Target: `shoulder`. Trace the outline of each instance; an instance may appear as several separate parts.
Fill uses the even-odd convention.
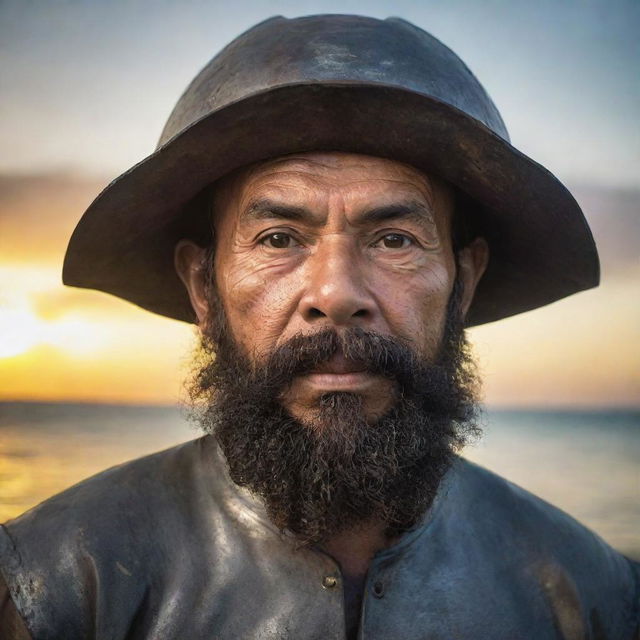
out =
[[[571,610],[596,619],[593,628],[631,630],[638,625],[640,594],[638,565],[613,549],[593,532],[563,511],[501,477],[473,463],[459,459],[445,487],[446,494],[441,511],[448,528],[454,528],[462,544],[468,544],[479,557],[489,558],[502,580],[530,585],[559,617],[569,620]]]
[[[474,534],[494,544],[499,542],[509,549],[536,556],[543,555],[556,558],[569,565],[575,565],[576,569],[590,565],[593,570],[598,564],[615,569],[629,565],[625,557],[614,550],[593,532],[565,512],[524,489],[488,470],[468,461],[461,459],[455,468],[453,481],[449,485],[448,502],[454,501],[457,505],[455,516],[461,526],[464,521],[474,529]]]
[[[565,512],[526,490],[477,464],[461,459],[455,470],[455,478],[450,487],[450,498],[454,498],[465,514],[467,520],[477,523],[492,523],[493,536],[507,536],[523,548],[559,553],[570,551],[565,546],[569,541],[576,550],[591,551],[594,558],[622,557],[593,532]]]
[[[95,528],[100,522],[126,519],[151,510],[160,501],[173,501],[175,492],[181,492],[183,483],[192,484],[198,465],[194,464],[204,453],[204,437],[157,453],[115,466],[86,479],[41,503],[5,525],[9,532],[15,531],[17,535],[27,531],[48,529],[51,534],[68,534],[71,530],[80,526],[84,530],[90,525]]]
[[[122,614],[122,623],[127,624],[127,614],[135,616],[136,606],[146,598],[149,583],[167,563],[166,547],[190,536],[186,530],[193,522],[190,514],[202,511],[202,501],[212,501],[211,479],[215,474],[209,439],[205,437],[111,468],[66,490],[0,527],[0,571],[4,576],[14,601],[30,629],[45,629],[53,624],[67,638],[82,637],[80,621],[91,621],[93,607],[118,609]]]

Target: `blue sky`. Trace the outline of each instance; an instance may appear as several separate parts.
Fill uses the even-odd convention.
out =
[[[293,16],[314,13],[362,13],[378,17],[401,15],[433,33],[457,52],[482,81],[503,114],[515,145],[569,183],[637,188],[640,181],[640,75],[640,1],[507,0],[395,1],[360,2],[311,0],[296,2],[258,0],[226,2],[140,0],[31,2],[4,0],[0,5],[0,146],[0,171],[25,173],[63,169],[112,177],[151,152],[175,100],[198,69],[231,38],[258,21],[275,14]]]

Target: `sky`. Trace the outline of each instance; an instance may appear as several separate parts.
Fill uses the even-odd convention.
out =
[[[539,310],[470,331],[484,374],[486,402],[498,405],[638,406],[640,402],[640,255],[640,204],[640,37],[640,2],[556,0],[378,2],[244,2],[88,1],[28,2],[0,0],[0,395],[0,399],[40,399],[171,403],[180,397],[194,334],[191,327],[147,313],[105,294],[62,287],[59,273],[67,239],[84,209],[109,181],[153,151],[162,127],[181,91],[211,56],[238,33],[272,15],[294,16],[315,13],[362,13],[376,17],[399,15],[435,34],[462,57],[498,105],[516,147],[555,173],[573,191],[593,228],[603,265],[602,287]]]

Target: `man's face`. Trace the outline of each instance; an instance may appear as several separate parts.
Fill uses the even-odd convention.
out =
[[[176,266],[189,292],[202,329],[202,356],[191,389],[201,427],[216,437],[226,457],[232,479],[262,497],[273,522],[308,544],[326,540],[336,533],[374,519],[386,523],[390,533],[411,527],[429,506],[455,452],[474,431],[475,382],[461,324],[486,257],[486,245],[478,240],[454,257],[449,239],[453,198],[443,185],[404,165],[378,158],[332,153],[288,157],[238,172],[217,184],[214,205],[214,265],[208,252],[185,240],[176,249]]]
[[[456,274],[450,239],[450,227],[453,205],[450,190],[411,167],[385,159],[337,153],[315,153],[271,161],[241,172],[225,182],[215,201],[215,269],[217,290],[233,336],[251,360],[259,362],[291,337],[329,327],[339,330],[356,327],[405,340],[423,357],[433,358],[441,342],[447,304]],[[391,393],[389,379],[358,370],[358,364],[337,355],[313,372],[296,378],[284,397],[283,403],[296,418],[315,417],[320,396],[334,390],[361,394],[367,415],[374,417],[388,409]]]

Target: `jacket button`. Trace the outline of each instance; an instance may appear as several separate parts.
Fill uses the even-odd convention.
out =
[[[327,589],[331,589],[335,588],[338,582],[337,578],[333,576],[329,575],[323,578],[322,583],[323,588]]]
[[[378,581],[373,584],[373,595],[377,598],[382,598],[384,595],[384,585],[382,582]]]

